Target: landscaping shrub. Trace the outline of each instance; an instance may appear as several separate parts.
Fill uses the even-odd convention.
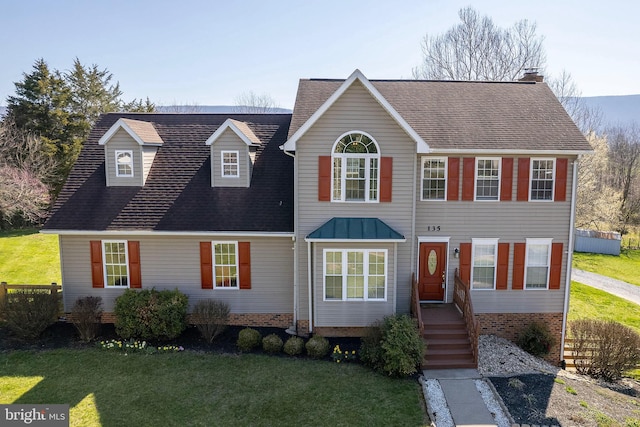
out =
[[[301,354],[305,346],[304,340],[301,338],[296,336],[292,336],[285,342],[284,347],[284,352],[291,356],[296,356]]]
[[[375,324],[369,335],[363,338],[361,347],[360,356],[364,363],[376,370],[391,376],[403,376],[410,375],[418,371],[418,367],[423,360],[425,347],[424,343],[414,322],[408,315],[394,315],[385,317],[381,323]]]
[[[82,341],[88,342],[94,339],[98,334],[101,326],[102,306],[102,297],[87,296],[76,299],[76,300],[71,310],[71,320],[78,331]]]
[[[315,335],[305,344],[306,352],[310,357],[319,359],[325,357],[329,352],[330,346],[329,341],[325,338],[319,335]]]
[[[36,290],[28,290],[19,290],[7,294],[3,309],[5,322],[10,331],[19,339],[26,340],[32,340],[38,338],[46,328],[56,322],[59,312],[59,299],[57,295],[53,295]]]
[[[208,343],[212,343],[216,337],[226,330],[229,318],[230,308],[226,302],[208,299],[202,300],[195,304],[191,318],[191,322],[195,325],[203,337]]]
[[[263,350],[267,353],[272,354],[281,353],[283,346],[283,341],[277,334],[273,333],[263,338],[262,343]]]
[[[580,319],[569,323],[570,336],[574,339],[572,352],[577,372],[597,378],[602,378],[609,381],[619,379],[625,371],[635,368],[640,361],[640,334],[631,328],[616,322],[591,319]]]
[[[262,341],[262,337],[259,331],[248,327],[241,330],[238,337],[237,343],[237,347],[242,351],[251,351],[256,348],[260,346]]]
[[[188,297],[178,290],[166,290],[158,291],[154,289],[136,290],[127,289],[123,294],[116,299],[115,310],[116,319],[115,323],[116,333],[124,339],[133,338],[148,340],[170,340],[179,336],[186,328],[187,324],[186,319],[187,315]]]
[[[542,357],[547,355],[555,343],[555,339],[546,324],[539,322],[532,322],[525,327],[518,335],[516,340],[516,344],[525,351],[535,356]]]

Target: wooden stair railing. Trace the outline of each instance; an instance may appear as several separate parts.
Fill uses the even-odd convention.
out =
[[[456,269],[454,276],[454,302],[462,313],[464,319],[466,323],[472,350],[474,362],[477,366],[478,360],[478,346],[479,322],[475,319],[473,307],[471,299],[469,285],[463,282],[459,275],[458,269]]]
[[[414,319],[416,319],[417,324],[421,337],[424,332],[424,323],[422,317],[422,313],[420,305],[419,292],[418,287],[418,283],[415,277],[415,272],[412,276],[411,301],[411,314]]]

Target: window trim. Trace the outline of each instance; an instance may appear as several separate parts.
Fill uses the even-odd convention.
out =
[[[530,157],[529,170],[528,201],[533,202],[541,202],[546,203],[555,201],[555,189],[557,177],[556,168],[556,158],[542,157]],[[553,164],[552,169],[552,173],[551,198],[547,199],[532,199],[532,195],[533,191],[532,186],[534,180],[533,176],[534,174],[534,170],[533,165],[534,161],[548,161],[551,160]]]
[[[116,177],[129,178],[133,178],[135,173],[134,168],[134,159],[133,150],[115,150],[115,167]],[[119,168],[119,164],[118,159],[121,154],[129,154],[131,160],[128,164],[131,169],[131,173],[129,174],[120,173]]]
[[[448,200],[448,172],[449,167],[448,162],[448,156],[421,156],[421,175],[420,198],[421,201],[432,202],[439,202]],[[425,199],[424,196],[425,170],[425,164],[429,160],[436,160],[444,162],[444,198],[440,199]]]
[[[324,248],[322,254],[322,289],[324,302],[387,302],[388,298],[388,279],[389,275],[388,266],[388,249],[377,249],[369,248],[365,249],[343,248]],[[363,298],[347,298],[347,284],[346,277],[348,269],[347,268],[348,259],[347,252],[359,252],[363,253],[363,259],[367,259],[367,263],[363,263],[363,273],[364,281]],[[342,299],[328,299],[326,292],[326,256],[327,252],[338,252],[342,253]],[[368,284],[369,271],[368,254],[371,252],[384,252],[384,298],[369,298],[369,282]]]
[[[552,248],[553,238],[525,238],[525,260],[524,265],[523,286],[523,290],[534,291],[549,290],[550,281],[551,265]],[[546,285],[544,288],[531,288],[527,286],[527,276],[529,265],[529,245],[540,245],[542,244],[547,245],[548,249],[546,265],[547,270]]]
[[[374,137],[366,132],[359,130],[351,130],[340,135],[336,140],[332,146],[331,153],[331,202],[346,203],[380,203],[381,164],[381,157],[380,146]],[[364,192],[365,196],[364,200],[346,200],[345,192],[346,182],[346,158],[365,159],[365,187]],[[371,140],[375,146],[377,153],[372,154],[356,153],[337,153],[335,152],[338,145],[343,138],[352,134],[360,134],[365,136]],[[371,178],[371,159],[377,159],[377,171],[376,200],[370,200]],[[340,158],[340,198],[335,198],[335,160]]]
[[[240,178],[240,156],[238,150],[222,150],[220,154],[221,156],[221,178]],[[225,165],[236,166],[236,174],[232,175],[225,175]],[[236,163],[225,163],[225,154],[235,154],[236,159]]]
[[[476,157],[475,160],[474,183],[474,201],[483,202],[493,202],[500,201],[501,192],[502,170],[502,157]],[[498,171],[496,179],[498,184],[497,190],[497,194],[495,199],[479,199],[478,194],[479,166],[478,168],[479,161],[485,161],[487,160],[491,161],[498,160]]]
[[[104,289],[127,289],[131,287],[130,272],[129,259],[128,240],[101,240],[102,248],[102,260],[104,283]],[[107,255],[106,244],[114,244],[112,243],[120,244],[124,245],[126,271],[127,285],[123,286],[109,285],[108,276],[106,257]],[[110,265],[116,265],[115,263]],[[117,265],[122,265],[118,263]]]
[[[211,247],[212,265],[212,270],[213,290],[240,290],[240,271],[239,252],[238,241],[217,241],[211,241],[212,249]],[[226,287],[217,285],[216,274],[216,244],[234,244],[235,250],[236,283],[236,286],[228,286]]]
[[[498,258],[498,248],[499,238],[479,238],[481,239],[472,238],[471,262],[470,269],[470,289],[476,291],[495,291],[496,289],[497,274]],[[494,271],[493,276],[493,288],[475,288],[474,285],[475,252],[478,245],[494,245],[494,262],[493,267]]]

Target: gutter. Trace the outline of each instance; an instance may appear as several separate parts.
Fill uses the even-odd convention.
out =
[[[295,238],[295,234],[290,232],[253,232],[241,231],[237,232],[231,231],[163,231],[127,229],[115,230],[77,230],[55,229],[44,229],[39,232],[45,234],[70,235],[93,235],[116,236],[126,235],[131,236],[190,236],[194,237],[211,236],[248,237],[270,237]]]

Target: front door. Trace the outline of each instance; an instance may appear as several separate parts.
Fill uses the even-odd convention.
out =
[[[419,284],[419,297],[421,301],[444,301],[445,288],[447,249],[447,243],[420,243],[419,274],[418,282]]]

